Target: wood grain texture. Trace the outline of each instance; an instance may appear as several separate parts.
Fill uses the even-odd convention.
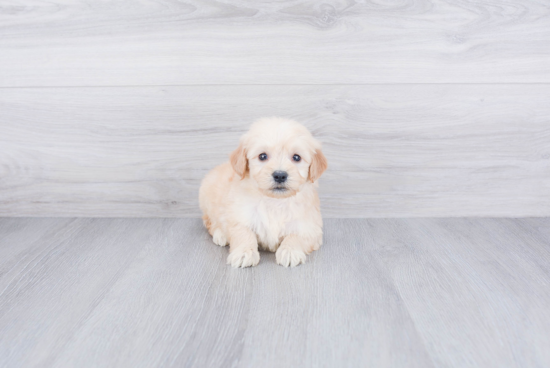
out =
[[[550,342],[550,320],[545,312],[539,315],[538,310],[546,309],[540,301],[540,296],[548,294],[550,270],[547,260],[550,256],[549,239],[531,228],[530,221],[482,219],[445,219],[435,220],[420,219],[408,221],[379,220],[389,225],[390,230],[377,226],[377,222],[370,223],[367,232],[377,245],[400,294],[431,356],[435,366],[448,366],[451,360],[456,367],[475,365],[483,367],[516,366],[544,367],[548,365],[550,354],[546,348]],[[521,326],[516,325],[517,318],[523,319]],[[546,218],[544,222],[548,229],[549,222]],[[409,238],[402,237],[405,232]]]
[[[259,266],[251,269],[233,269],[225,264],[228,249],[214,246],[199,219],[0,219],[0,234],[10,234],[11,242],[0,242],[0,252],[23,245],[24,249],[0,261],[15,265],[0,275],[0,364],[4,367],[112,367],[121,366],[144,367],[287,367],[351,366],[394,367],[545,367],[550,366],[550,298],[547,291],[550,286],[550,219],[332,219],[325,222],[325,244],[310,256],[307,263],[291,270],[277,266],[272,253],[262,253]],[[48,234],[34,241],[37,233]]]
[[[338,1],[292,0],[281,2],[234,1],[230,2],[193,0],[184,2],[162,1],[59,1],[9,0],[0,10],[0,87],[219,84],[446,83],[550,83],[550,9],[546,0],[510,0],[503,2],[472,0],[450,2],[437,0],[405,1]]]
[[[202,178],[208,170],[225,161],[250,123],[260,116],[281,115],[304,122],[323,143],[330,168],[319,181],[323,212],[326,217],[508,216],[550,216],[550,85],[370,85],[366,86],[199,86],[173,87],[0,89],[0,216],[199,217],[197,193]]]
[[[6,252],[13,256],[1,259],[0,290],[0,367],[32,367],[51,366],[54,358],[84,321],[124,270],[130,264],[149,238],[161,224],[162,220],[127,220],[97,219],[93,220],[75,219],[68,220],[36,219],[31,221],[31,226],[19,226],[20,230],[12,233],[9,243],[2,240],[0,247],[4,256]],[[45,225],[53,222],[48,232],[43,233]]]

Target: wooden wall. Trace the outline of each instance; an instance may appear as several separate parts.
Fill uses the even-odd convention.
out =
[[[323,210],[326,217],[507,216],[550,216],[550,7],[547,1],[388,1],[212,1],[61,1],[47,2],[13,0],[0,7],[0,216],[194,217],[199,215],[197,195],[201,178],[213,166],[224,161],[250,123],[261,116],[279,115],[302,121],[323,143],[330,168],[320,181]]]

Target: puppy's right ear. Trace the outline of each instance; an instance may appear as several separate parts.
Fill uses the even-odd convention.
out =
[[[236,173],[243,179],[245,176],[247,169],[247,164],[248,164],[246,156],[246,150],[241,142],[239,146],[230,156],[230,161],[233,168]]]

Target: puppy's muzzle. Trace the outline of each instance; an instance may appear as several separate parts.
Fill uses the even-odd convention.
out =
[[[280,184],[285,183],[288,177],[288,173],[285,171],[274,171],[272,175],[275,182]]]

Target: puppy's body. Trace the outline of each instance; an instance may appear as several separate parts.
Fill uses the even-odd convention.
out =
[[[272,118],[258,121],[242,139],[239,147],[231,156],[230,161],[215,168],[206,176],[202,183],[199,196],[204,222],[215,243],[222,246],[230,244],[230,254],[227,261],[235,267],[246,267],[256,265],[259,261],[258,246],[266,250],[276,252],[277,262],[284,266],[295,266],[304,262],[307,254],[319,248],[322,242],[322,224],[316,180],[326,168],[326,162],[319,145],[305,128],[297,123],[284,119]],[[278,173],[285,175],[278,178]]]
[[[223,246],[228,244],[228,234],[233,223],[242,224],[249,228],[256,234],[259,246],[265,250],[275,252],[284,237],[294,233],[309,234],[313,241],[307,252],[318,249],[322,240],[322,221],[316,187],[312,182],[295,195],[287,198],[274,198],[263,195],[255,187],[249,178],[241,179],[234,171],[229,161],[215,168],[205,178],[200,192],[202,209],[205,214],[205,223],[216,244]]]

